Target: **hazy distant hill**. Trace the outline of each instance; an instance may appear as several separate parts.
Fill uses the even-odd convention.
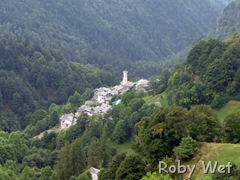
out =
[[[226,5],[227,0],[160,0],[119,0],[115,1],[103,0],[54,0],[50,1],[46,0],[2,0],[0,3],[0,32],[6,34],[11,34],[30,41],[35,41],[44,45],[54,47],[60,49],[69,60],[102,65],[107,64],[111,64],[119,71],[125,68],[132,69],[132,73],[137,76],[148,76],[158,73],[161,69],[163,59],[170,55],[182,50],[187,46],[194,42],[194,38],[199,38],[215,27],[216,19]],[[145,63],[147,61],[152,63]]]
[[[235,32],[239,32],[240,30],[240,0],[236,0],[232,2],[225,8],[218,21],[216,30],[218,33],[220,37],[224,37],[229,35]]]

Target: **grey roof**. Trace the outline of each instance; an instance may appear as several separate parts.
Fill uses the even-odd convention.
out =
[[[116,89],[118,91],[123,89],[124,87],[121,85],[116,85],[118,86],[114,86],[113,89]]]
[[[74,114],[72,113],[68,114],[65,114],[60,117],[61,122],[62,121],[71,120],[74,118]]]

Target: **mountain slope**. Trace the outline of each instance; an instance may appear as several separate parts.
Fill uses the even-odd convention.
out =
[[[91,65],[84,65],[79,63],[66,61],[64,56],[60,52],[50,49],[41,47],[28,42],[24,42],[8,37],[0,37],[0,118],[1,130],[11,131],[12,130],[17,129],[17,123],[10,123],[14,120],[19,121],[22,127],[26,126],[26,122],[20,122],[24,120],[26,115],[40,108],[48,108],[51,103],[61,104],[66,102],[71,95],[77,90],[80,94],[84,93],[86,88],[91,88],[91,89],[104,85],[111,85],[119,83],[111,66],[104,66],[103,70]]]
[[[181,64],[176,65],[172,71],[165,70],[159,78],[157,76],[158,80],[152,81],[153,93],[159,94],[166,91],[168,98],[168,102],[171,104],[177,104],[189,108],[195,105],[204,104],[208,104],[215,108],[221,108],[224,104],[230,100],[239,100],[240,95],[238,90],[240,86],[240,47],[239,42],[240,34],[238,34],[222,41],[213,39],[201,41],[195,45],[191,49],[185,62]]]
[[[52,47],[59,48],[69,60],[78,61],[85,63],[97,64],[101,66],[105,64],[112,64],[119,72],[127,67],[132,69],[134,75],[139,76],[155,74],[160,71],[163,59],[170,55],[182,50],[187,46],[194,42],[194,38],[201,36],[213,28],[217,17],[225,5],[226,0],[216,0],[212,1],[204,0],[200,1],[196,0],[177,0],[179,1],[169,0],[160,1],[154,0],[137,1],[129,0],[109,1],[105,0],[99,1],[88,0],[81,1],[73,0],[69,1],[65,0],[51,1],[43,0],[39,1],[35,0],[15,0],[5,1],[0,1],[0,27],[1,33],[15,35],[20,38],[40,43]],[[136,61],[151,61],[152,65],[146,66],[145,62],[135,64]],[[151,67],[158,67],[156,71],[151,71]]]
[[[238,0],[236,0],[232,2],[225,8],[218,21],[217,24],[216,30],[218,34],[220,37],[224,37],[240,31],[240,12],[239,14],[240,8],[240,1]]]

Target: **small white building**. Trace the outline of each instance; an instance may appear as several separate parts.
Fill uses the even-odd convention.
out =
[[[113,94],[116,95],[120,94],[124,91],[124,87],[121,85],[116,85],[118,86],[114,86],[112,89]]]
[[[148,87],[149,87],[149,81],[145,79],[140,79],[142,80],[137,81],[135,88],[137,91],[142,91],[146,92]]]
[[[98,102],[96,103],[102,104],[100,103],[104,103],[110,100],[111,100],[111,99],[113,95],[112,90],[110,88],[102,87],[97,89],[94,91],[93,101],[94,100]]]
[[[89,169],[89,171],[92,177],[92,180],[98,180],[98,173],[101,171],[99,169],[92,167]]]
[[[64,129],[66,129],[71,126],[75,124],[76,124],[77,119],[76,118],[74,114],[72,113],[68,114],[65,114],[60,117],[61,126],[61,130]]]
[[[101,105],[100,108],[101,113],[105,114],[113,107],[107,103],[105,103]]]
[[[85,101],[84,105],[88,106],[92,106],[96,103],[93,101]]]
[[[81,114],[85,113],[83,114],[88,114],[88,116],[92,116],[93,114],[92,115],[93,109],[94,108],[86,105],[83,105],[80,107],[79,108],[75,114],[75,116],[78,118]]]

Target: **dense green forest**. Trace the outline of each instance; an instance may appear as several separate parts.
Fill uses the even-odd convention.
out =
[[[92,65],[85,65],[73,62],[67,61],[63,55],[58,51],[47,48],[42,48],[27,41],[23,42],[7,36],[2,36],[0,39],[0,99],[1,129],[7,131],[13,131],[25,126],[29,123],[26,115],[40,108],[47,109],[52,103],[61,104],[66,103],[69,97],[76,91],[83,95],[85,91],[85,96],[82,101],[88,99],[90,90],[105,85],[113,85],[118,83],[118,79],[113,69],[109,64],[100,69]]]
[[[168,95],[168,100],[170,104],[176,104],[184,107],[189,108],[193,105],[204,104],[208,104],[215,108],[221,108],[228,100],[239,100],[240,96],[238,89],[240,84],[239,79],[240,66],[239,57],[240,51],[239,38],[239,33],[223,41],[213,39],[202,41],[193,46],[185,62],[181,64],[176,64],[171,72],[165,68],[161,76],[158,76],[152,79],[152,83],[153,93],[158,94],[166,91]]]
[[[89,168],[94,167],[101,170],[98,175],[99,180],[160,180],[183,179],[184,175],[180,173],[158,174],[159,161],[163,161],[169,165],[177,166],[176,159],[186,163],[194,159],[200,160],[202,155],[200,149],[203,142],[215,144],[219,143],[240,144],[240,111],[230,111],[220,120],[216,112],[229,101],[232,100],[239,105],[240,95],[240,33],[222,40],[213,39],[200,41],[193,46],[184,61],[176,64],[172,69],[166,67],[174,65],[171,60],[165,62],[166,58],[180,51],[195,42],[213,28],[217,17],[229,1],[225,0],[199,1],[148,0],[136,2],[130,0],[107,1],[75,0],[69,1],[63,0],[53,1],[39,0],[11,1],[2,0],[0,4],[0,149],[0,179],[9,180],[30,180],[34,179],[47,180],[91,180]],[[77,119],[76,124],[64,130],[60,130],[60,118],[63,114],[76,112],[77,108],[93,96],[93,90],[102,86],[112,86],[120,83],[119,73],[126,67],[131,77],[149,77],[150,85],[146,92],[139,92],[133,88],[121,95],[113,97],[110,103],[119,98],[121,103],[113,106],[106,114],[96,114],[92,116],[83,113]],[[234,1],[224,11],[219,21],[218,31],[223,32],[222,37],[233,31],[237,30],[237,26],[225,28],[237,24],[237,19],[230,21],[224,19],[224,15],[237,18],[238,1]],[[240,163],[232,165],[231,174],[214,173],[198,180],[239,179]],[[122,152],[118,147],[123,147]]]
[[[119,73],[127,67],[131,72],[130,77],[148,77],[159,74],[164,66],[170,67],[175,63],[171,61],[165,62],[167,57],[176,53],[195,42],[211,30],[215,28],[216,19],[226,5],[227,0],[214,0],[210,1],[206,0],[194,0],[190,1],[180,0],[176,1],[172,0],[157,1],[159,0],[148,0],[136,2],[132,0],[106,1],[86,1],[68,0],[49,1],[43,0],[39,1],[35,0],[13,0],[9,1],[3,0],[0,3],[0,28],[1,34],[7,34],[25,40],[36,43],[42,46],[53,47],[59,50],[63,53],[67,60],[85,63],[95,64],[101,67],[107,64],[111,64],[118,73]]]

